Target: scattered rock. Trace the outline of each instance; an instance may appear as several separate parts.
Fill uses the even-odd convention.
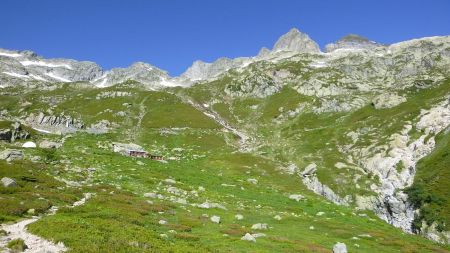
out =
[[[336,243],[333,247],[333,253],[348,253],[346,245],[343,243],[337,242],[339,243]]]
[[[2,183],[4,187],[16,187],[17,185],[16,181],[13,179],[7,177],[3,177],[1,180],[1,184]]]
[[[268,229],[268,225],[264,223],[256,223],[258,224],[253,224],[251,228],[251,229],[256,230],[266,230]]]
[[[176,184],[176,181],[172,179],[165,179],[163,182],[170,185]]]
[[[220,219],[222,219],[218,216],[213,216],[209,219],[213,222],[216,223],[220,223]]]
[[[301,174],[304,177],[312,175],[316,172],[317,168],[317,165],[314,163],[312,163],[308,165]]]
[[[236,214],[235,217],[236,220],[243,220],[244,218],[244,216],[240,214]]]
[[[151,198],[157,198],[158,197],[157,193],[151,192],[149,193],[144,193],[144,197]]]
[[[164,225],[168,223],[167,222],[166,220],[159,220],[158,224],[159,223],[160,225]]]
[[[303,197],[305,196],[298,194],[291,194],[290,196],[289,194],[289,199],[291,199],[297,201],[297,202],[305,198]]]
[[[204,203],[196,205],[197,207],[207,209],[213,208],[217,208],[225,210],[227,210],[226,207],[218,203],[216,203],[204,202]]]
[[[247,178],[247,182],[251,183],[256,185],[258,182],[258,180],[253,178],[249,178],[248,180]]]
[[[263,237],[266,237],[267,235],[263,233],[256,233],[251,235],[255,238]]]
[[[275,214],[274,219],[279,221],[280,220],[282,219],[280,215],[276,215]]]
[[[341,169],[347,167],[347,165],[346,164],[341,162],[337,162],[335,165],[336,168]]]
[[[39,145],[40,148],[49,149],[55,149],[60,147],[63,145],[60,143],[47,140],[44,140],[40,142]]]
[[[252,235],[248,233],[246,233],[242,238],[241,236],[241,240],[247,241],[256,242],[256,238]]]

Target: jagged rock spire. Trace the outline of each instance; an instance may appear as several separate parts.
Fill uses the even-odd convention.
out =
[[[302,53],[319,53],[320,49],[317,43],[310,38],[307,34],[300,32],[297,28],[292,28],[289,32],[281,36],[275,44],[273,48],[273,52],[280,51],[290,51]]]

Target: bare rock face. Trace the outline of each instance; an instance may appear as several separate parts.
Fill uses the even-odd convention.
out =
[[[195,61],[181,76],[182,77],[193,81],[202,80],[213,78],[229,70],[229,69],[238,67],[242,65],[245,60],[244,58],[239,58],[233,59],[222,57],[211,63],[204,62],[200,60]]]
[[[396,94],[385,93],[377,96],[372,100],[372,104],[374,105],[375,109],[379,109],[390,108],[394,107],[404,102],[406,102],[406,98],[398,95]]]
[[[320,49],[317,43],[312,40],[307,34],[301,33],[298,29],[294,28],[287,33],[281,36],[275,44],[273,48],[273,52],[280,51],[291,51],[301,53],[320,53]]]

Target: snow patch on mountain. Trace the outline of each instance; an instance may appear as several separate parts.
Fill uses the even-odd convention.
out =
[[[17,73],[4,71],[3,73],[11,76],[23,79],[29,79],[30,77],[26,75],[20,74]]]
[[[25,61],[20,61],[21,64],[25,66],[39,66],[53,68],[60,68],[58,67],[66,68],[71,70],[73,69],[69,64],[65,64],[59,63],[60,64],[54,63],[50,63],[42,61],[31,61],[27,60]]]
[[[46,73],[46,75],[52,78],[62,82],[71,82],[71,80],[58,76],[51,72],[50,73]]]
[[[13,58],[21,57],[23,55],[16,53],[10,53],[4,52],[0,52],[0,56],[12,57]]]

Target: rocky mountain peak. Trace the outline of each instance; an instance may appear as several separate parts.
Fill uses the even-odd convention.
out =
[[[213,77],[227,70],[237,64],[231,59],[226,57],[222,57],[211,63],[204,62],[200,60],[195,61],[181,76],[182,78],[186,78],[194,81],[197,80],[205,79]]]
[[[271,52],[270,51],[268,48],[264,47],[262,48],[261,48],[257,56],[260,57],[262,57],[267,55]]]
[[[307,34],[300,32],[297,28],[292,28],[289,32],[281,36],[275,44],[273,48],[273,52],[280,51],[292,51],[302,53],[319,53],[320,49],[317,43],[310,38]]]
[[[350,34],[343,37],[334,43],[327,44],[325,48],[325,52],[330,52],[334,51],[338,49],[369,49],[369,50],[374,48],[383,46],[383,45],[359,35],[354,34]]]

